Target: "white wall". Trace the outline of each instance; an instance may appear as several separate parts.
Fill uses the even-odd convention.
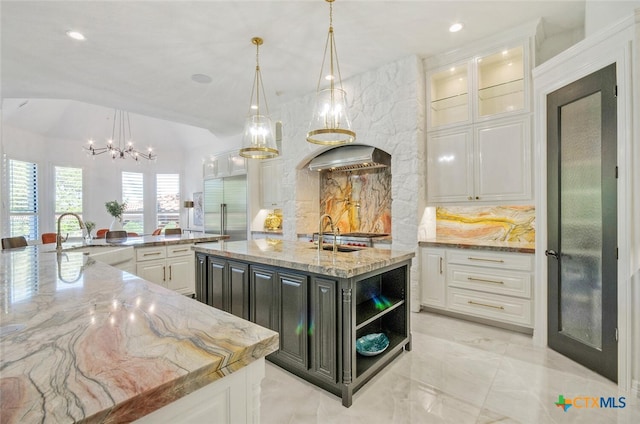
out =
[[[605,1],[601,0],[586,0],[585,5],[585,36],[588,37],[616,22],[633,14],[635,9],[640,8],[640,0],[628,0],[624,1],[610,0]]]
[[[116,199],[121,200],[121,171],[141,172],[145,174],[145,184],[147,192],[155,192],[155,173],[183,173],[184,153],[178,148],[172,150],[162,149],[156,162],[150,163],[144,160],[137,163],[130,159],[112,161],[107,155],[88,157],[82,149],[85,142],[81,140],[53,138],[4,124],[2,128],[2,152],[9,158],[38,163],[39,176],[40,232],[55,232],[53,194],[53,166],[82,167],[85,190],[83,219],[96,222],[96,228],[107,228],[112,221],[103,204],[107,201]],[[153,217],[149,217],[146,228],[150,233],[155,227]],[[145,209],[154,210],[155,204],[145,204]],[[5,202],[2,206],[3,223],[6,216]],[[176,139],[176,146],[180,145]]]

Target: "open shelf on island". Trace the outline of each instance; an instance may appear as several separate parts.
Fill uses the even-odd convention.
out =
[[[383,295],[379,296],[357,305],[356,310],[356,328],[357,330],[365,326],[370,323],[370,321],[393,310],[406,302],[402,299],[394,298],[389,298]]]

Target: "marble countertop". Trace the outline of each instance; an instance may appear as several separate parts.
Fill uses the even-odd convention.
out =
[[[194,247],[194,251],[225,257],[252,262],[344,278],[348,278],[408,260],[415,256],[415,252],[402,251],[387,249],[362,248],[352,252],[338,252],[334,254],[331,250],[318,251],[317,246],[309,242],[274,240],[264,240],[234,241],[223,241],[213,244],[199,244]]]
[[[424,247],[442,247],[485,250],[501,251],[510,252],[535,254],[535,243],[498,241],[488,240],[459,239],[453,238],[436,238],[419,241],[419,246]]]
[[[0,255],[0,311],[2,319],[0,329],[0,397],[2,401],[0,419],[1,423],[126,422],[134,420],[235,371],[278,349],[278,334],[274,332],[97,261],[79,252],[52,253],[44,250],[49,244],[2,251]]]
[[[129,237],[126,241],[117,243],[108,243],[104,238],[91,240],[91,242],[87,243],[79,239],[63,243],[63,251],[70,251],[93,247],[132,247],[136,248],[180,244],[187,244],[213,242],[220,240],[228,239],[229,235],[207,234],[183,234],[181,235],[169,235]],[[48,250],[55,250],[55,244],[42,245]]]

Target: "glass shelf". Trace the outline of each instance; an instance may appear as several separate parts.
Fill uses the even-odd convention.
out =
[[[462,107],[466,108],[468,104],[468,93],[462,93],[453,96],[441,99],[435,100],[431,102],[431,106],[432,110],[436,111],[440,111],[458,107]]]
[[[510,81],[487,87],[479,89],[478,96],[481,101],[493,99],[499,97],[510,96],[516,94],[520,94],[524,92],[524,79],[518,79]]]

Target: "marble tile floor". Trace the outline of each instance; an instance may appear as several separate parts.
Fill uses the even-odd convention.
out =
[[[354,404],[349,408],[342,407],[340,399],[267,362],[266,376],[262,383],[261,406],[261,424],[334,423],[374,424],[381,423],[450,423],[454,424],[473,423],[481,424],[498,423],[640,423],[640,399],[631,393],[619,392],[615,384],[552,350],[533,346],[531,336],[429,313],[411,313],[413,351],[404,353],[354,395]],[[626,397],[626,407],[617,409],[605,408],[570,408],[565,412],[554,404],[561,393],[566,399],[580,396],[597,397]]]

